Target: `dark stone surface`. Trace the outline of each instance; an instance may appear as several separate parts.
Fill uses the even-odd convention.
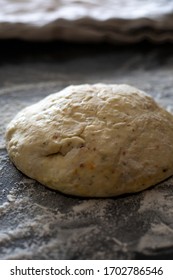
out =
[[[128,83],[147,91],[161,104],[171,111],[173,104],[173,45],[158,46],[142,44],[136,46],[126,47],[102,45],[65,45],[61,43],[35,44],[9,41],[1,43],[0,74],[0,259],[173,259],[173,179],[171,178],[154,187],[140,193],[108,199],[87,199],[67,196],[51,190],[28,178],[18,171],[9,160],[5,147],[4,134],[6,125],[20,109],[70,84],[102,82],[109,83]]]

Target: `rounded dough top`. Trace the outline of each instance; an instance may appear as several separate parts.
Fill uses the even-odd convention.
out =
[[[72,195],[92,197],[108,197],[143,190],[173,175],[173,116],[165,110],[159,107],[149,95],[133,87],[126,85],[114,85],[96,84],[94,85],[86,85],[70,86],[59,92],[48,96],[39,102],[24,109],[15,117],[7,127],[6,138],[6,144],[9,155],[16,167],[28,176],[53,189]]]

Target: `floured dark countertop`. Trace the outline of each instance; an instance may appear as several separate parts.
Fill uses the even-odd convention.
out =
[[[107,45],[83,45],[55,43],[37,44],[9,41],[1,43],[0,48],[1,52],[0,65],[0,259],[173,259],[173,177],[152,188],[137,194],[127,195],[116,198],[106,199],[90,199],[71,197],[51,190],[43,186],[19,172],[9,160],[5,147],[4,134],[6,125],[20,109],[41,99],[48,94],[55,92],[71,84],[94,83],[98,82],[109,83],[126,83],[144,90],[150,94],[164,107],[173,112],[173,46],[169,44],[157,46],[144,43],[134,46],[119,47]]]

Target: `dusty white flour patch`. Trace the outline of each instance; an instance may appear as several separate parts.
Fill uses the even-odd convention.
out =
[[[15,200],[15,196],[11,194],[7,195],[7,198],[9,202],[14,202]]]
[[[99,234],[99,229],[93,220],[90,225],[86,224],[86,220],[90,217],[95,217],[94,219],[101,220],[106,213],[106,208],[108,201],[100,200],[84,200],[79,203],[77,199],[73,207],[66,212],[62,209],[58,207],[58,202],[55,208],[50,208],[50,203],[46,206],[45,202],[47,192],[42,196],[40,201],[34,201],[33,199],[34,191],[33,180],[26,178],[17,184],[11,190],[7,197],[15,197],[14,202],[5,202],[0,208],[0,219],[4,221],[1,226],[0,231],[1,256],[6,259],[23,259],[32,258],[32,255],[35,251],[35,255],[41,254],[43,258],[47,258],[47,256],[52,250],[52,258],[55,258],[57,250],[63,251],[61,258],[63,258],[63,254],[66,254],[70,248],[76,248],[76,244],[82,239],[82,243],[87,246],[88,242],[93,234],[95,235]],[[8,227],[3,217],[7,218],[10,211],[12,213],[12,219],[8,221]],[[12,244],[18,244],[18,248],[14,249]],[[51,236],[51,240],[47,244],[46,239]],[[32,237],[32,245],[29,243]],[[43,200],[43,204],[39,203]]]
[[[108,200],[97,200],[93,199],[91,200],[87,200],[80,203],[76,205],[72,208],[72,211],[76,214],[84,212],[87,213],[92,214],[92,212],[98,213],[97,214],[97,216],[103,217],[105,213],[105,209],[109,202],[109,198]]]
[[[4,203],[0,205],[0,214],[6,212],[7,209],[9,209],[9,202],[4,202]]]
[[[172,190],[173,181],[173,177],[170,177],[170,178],[162,183],[158,184],[158,187],[152,189],[146,190],[143,194],[143,200],[141,200],[140,208],[139,209],[139,213],[142,213],[146,211],[146,210],[157,209],[164,210],[165,205],[170,206],[169,211],[173,213],[171,208],[172,204],[172,200],[173,196],[169,196],[164,193],[165,192],[160,191],[160,190],[159,186],[163,186],[163,185],[167,188],[171,188]]]
[[[138,246],[138,250],[144,252],[148,253],[159,249],[164,249],[168,248],[172,246],[172,239],[173,229],[169,227],[164,224],[152,224],[151,227],[151,229],[141,238],[139,243]],[[163,238],[165,235],[166,233],[167,239]],[[162,239],[164,239],[160,242],[158,241]]]

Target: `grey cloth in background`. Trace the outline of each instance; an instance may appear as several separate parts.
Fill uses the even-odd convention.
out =
[[[169,41],[173,41],[173,0],[128,0],[75,0],[51,0],[47,1],[41,0],[0,0],[0,38],[18,38],[30,40],[46,40],[59,39],[67,41],[86,42],[116,42],[131,43],[140,41],[146,39],[157,42]]]

